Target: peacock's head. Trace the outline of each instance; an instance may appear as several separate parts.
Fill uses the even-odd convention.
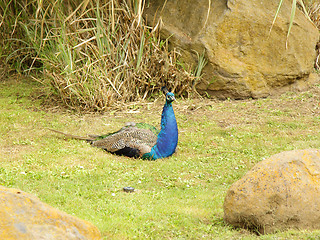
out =
[[[168,90],[165,86],[160,89],[162,90],[166,97],[166,102],[169,103],[173,102],[175,99],[174,95],[173,93],[168,91]]]

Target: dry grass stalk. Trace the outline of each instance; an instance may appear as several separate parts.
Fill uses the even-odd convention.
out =
[[[308,13],[310,18],[320,31],[320,3],[319,1],[313,2],[313,0],[310,4]],[[316,47],[317,55],[315,62],[315,68],[318,70],[320,70],[320,38],[318,43]]]
[[[11,56],[7,57],[7,61],[18,61],[25,63],[18,67],[23,70],[43,69],[44,77],[43,84],[50,85],[55,96],[70,108],[88,111],[101,111],[132,101],[144,99],[159,93],[160,86],[165,85],[171,88],[179,95],[188,95],[192,90],[192,75],[177,67],[176,62],[179,53],[174,51],[168,52],[164,41],[160,40],[158,32],[146,27],[141,16],[143,5],[143,0],[131,1],[134,11],[123,1],[110,0],[106,1],[87,1],[71,0],[64,4],[54,1],[43,2],[39,0],[20,7],[20,18],[16,17],[20,23],[19,31],[14,32],[21,38],[25,36],[24,41]]]
[[[195,70],[179,68],[176,64],[180,54],[175,50],[168,52],[165,41],[160,40],[157,27],[153,30],[144,25],[141,15],[145,2],[141,0],[115,0],[93,1],[68,0],[62,3],[58,1],[46,1],[38,0],[25,2],[8,0],[0,1],[0,45],[0,56],[6,56],[5,61],[17,71],[23,72],[41,71],[44,77],[39,80],[48,88],[50,87],[53,95],[69,108],[88,111],[103,111],[109,108],[116,108],[133,101],[149,98],[157,95],[161,86],[166,85],[178,95],[188,96],[195,92],[194,84],[201,78],[201,63],[205,65],[205,59],[201,60]],[[311,19],[319,28],[320,16],[320,2],[306,5]],[[320,42],[317,49],[318,54],[315,66],[319,70],[320,60]]]

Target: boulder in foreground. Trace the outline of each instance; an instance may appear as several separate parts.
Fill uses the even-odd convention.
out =
[[[49,240],[66,240],[77,240],[102,239],[99,231],[95,226],[88,222],[77,218],[56,209],[42,202],[34,196],[16,189],[6,188],[0,185],[0,239],[16,239]]]
[[[259,163],[242,178],[233,184],[228,191],[224,203],[224,220],[228,223],[236,227],[246,228],[262,234],[275,232],[279,230],[294,229],[320,229],[320,150],[314,149],[298,150],[283,152],[272,156],[268,159],[264,160]]]

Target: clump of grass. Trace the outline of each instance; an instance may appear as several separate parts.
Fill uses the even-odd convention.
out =
[[[291,30],[291,29],[293,25],[293,21],[294,19],[297,6],[299,4],[301,7],[306,17],[311,21],[311,20],[305,6],[305,2],[304,4],[303,0],[293,0],[292,3],[290,18],[290,22],[289,23],[287,35],[286,46],[287,47],[288,40]],[[279,2],[278,7],[276,12],[271,26],[270,31],[271,33],[271,31],[279,13],[283,2],[283,0],[279,0]]]
[[[195,87],[197,83],[201,78],[202,76],[202,72],[204,68],[208,62],[206,58],[205,57],[205,51],[202,51],[204,52],[200,55],[197,51],[196,53],[198,58],[198,63],[195,69],[193,74],[195,78],[192,86],[195,92]]]
[[[10,38],[12,50],[10,54],[6,57],[6,61],[16,66],[18,71],[42,71],[45,77],[37,79],[51,89],[52,94],[70,108],[91,111],[101,111],[129,101],[144,99],[153,95],[164,84],[173,89],[177,94],[189,94],[192,90],[192,75],[179,68],[175,63],[179,53],[175,51],[168,52],[165,41],[160,40],[157,28],[152,29],[146,26],[141,15],[144,1],[117,1],[113,0],[105,1],[83,1],[75,0],[66,2],[54,1],[37,1],[18,5],[10,21],[4,22],[9,10],[17,3],[13,1],[4,1],[0,6],[3,24],[7,26],[17,26],[10,29],[12,37]]]
[[[309,3],[309,8],[308,13],[312,21],[317,27],[320,31],[320,2],[315,2],[311,1],[310,5]],[[320,70],[320,38],[319,40],[316,47],[317,55],[315,62],[315,66],[316,70]]]
[[[320,29],[320,2],[318,1],[309,1],[309,4],[307,5],[308,9],[308,14],[313,23],[317,26],[318,29]]]
[[[293,21],[294,19],[297,6],[301,8],[308,20],[309,20],[314,23],[319,30],[320,32],[320,4],[318,1],[308,0],[293,0],[291,9],[290,20],[287,35],[286,46],[287,48],[288,39],[293,25]],[[317,57],[315,61],[315,69],[318,70],[320,69],[319,65],[320,63],[320,38],[317,44],[316,49],[317,53]],[[270,31],[271,33],[274,24],[280,11],[282,4],[283,0],[279,0],[279,2],[278,7],[276,12],[271,26]]]
[[[202,70],[206,63],[203,55],[198,55],[199,62],[195,70],[185,69],[176,63],[180,53],[174,50],[168,52],[166,40],[160,40],[157,23],[154,28],[146,27],[141,16],[144,6],[144,0],[123,0],[89,1],[71,0],[67,2],[38,0],[23,2],[15,0],[5,0],[0,2],[0,61],[5,62],[18,72],[43,72],[35,78],[49,89],[50,99],[55,98],[71,109],[90,111],[103,111],[108,108],[121,106],[125,103],[153,97],[158,92],[160,87],[165,84],[179,95],[192,96],[195,91],[195,86],[201,77]],[[306,5],[311,19],[319,26],[319,4]],[[292,17],[293,18],[297,1],[294,0]],[[319,55],[314,66],[319,69]],[[299,4],[303,6],[302,0],[298,0]],[[318,46],[318,56],[320,51]],[[289,26],[288,37],[290,32]]]

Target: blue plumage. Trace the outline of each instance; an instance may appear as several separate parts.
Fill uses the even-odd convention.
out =
[[[172,105],[172,103],[175,99],[173,93],[169,92],[166,95],[166,102],[163,109],[161,120],[161,130],[157,137],[157,142],[155,146],[153,146],[150,152],[143,155],[142,158],[150,158],[154,159],[163,158],[170,156],[174,153],[177,146],[178,140],[178,129],[176,120]]]
[[[174,94],[170,92],[164,87],[162,90],[167,98],[163,108],[161,119],[161,129],[160,131],[148,124],[144,123],[129,123],[121,129],[115,132],[97,136],[85,137],[81,137],[68,134],[55,130],[51,129],[50,130],[63,134],[69,137],[90,141],[92,146],[101,148],[116,155],[122,155],[135,158],[140,157],[144,159],[154,160],[171,156],[175,152],[178,141],[178,129],[176,120],[172,105],[172,103],[175,99]]]

